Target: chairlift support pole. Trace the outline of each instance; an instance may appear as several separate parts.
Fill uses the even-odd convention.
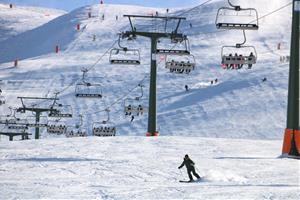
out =
[[[151,42],[151,55],[150,78],[149,101],[148,121],[147,136],[158,136],[159,133],[156,129],[156,116],[157,112],[156,97],[156,92],[157,72],[157,63],[156,59],[157,47],[158,40],[161,38],[173,38],[171,37],[180,38],[185,38],[186,36],[182,34],[177,33],[179,27],[181,22],[181,20],[185,20],[187,18],[179,17],[170,17],[154,16],[132,15],[124,15],[124,17],[128,17],[130,24],[132,30],[121,34],[124,38],[132,36],[140,36],[150,38]],[[132,22],[132,18],[159,19],[167,21],[174,20],[178,21],[176,27],[173,31],[169,33],[165,32],[153,32],[149,31],[145,32],[141,31],[137,31],[135,27]]]
[[[17,112],[25,113],[26,111],[30,111],[34,113],[35,113],[36,120],[35,123],[38,124],[39,124],[40,120],[40,117],[43,112],[55,112],[56,110],[52,108],[40,108],[30,107],[26,107],[24,103],[24,99],[37,100],[54,101],[54,102],[58,100],[58,98],[46,98],[28,97],[18,97],[19,100],[20,98],[22,105],[23,106],[19,108],[18,107]],[[39,139],[40,137],[40,130],[39,132],[40,127],[38,126],[36,126],[35,129],[35,139]]]
[[[285,132],[283,144],[282,155],[286,157],[300,158],[300,144],[299,109],[299,51],[299,33],[300,19],[299,21],[300,15],[300,0],[293,0],[293,9],[292,26],[290,57],[289,80],[288,95],[287,118],[287,126]]]

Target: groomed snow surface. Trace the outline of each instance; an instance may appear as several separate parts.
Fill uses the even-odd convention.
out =
[[[260,30],[247,32],[247,44],[255,46],[258,54],[258,63],[250,70],[245,69],[224,71],[220,66],[220,50],[223,45],[233,45],[243,40],[242,31],[231,31],[217,32],[215,25],[215,16],[219,7],[226,5],[226,1],[216,0],[200,8],[196,8],[185,14],[187,21],[182,23],[181,31],[188,35],[191,45],[191,50],[197,61],[196,70],[188,75],[171,74],[165,68],[163,58],[158,55],[157,100],[157,124],[161,136],[156,138],[144,138],[147,128],[147,114],[138,117],[130,124],[130,118],[124,116],[124,99],[140,96],[139,83],[145,84],[142,104],[147,106],[148,102],[150,47],[149,40],[139,38],[132,43],[123,40],[123,44],[141,51],[141,66],[109,65],[109,54],[102,55],[115,44],[118,32],[130,29],[128,20],[122,17],[123,14],[136,14],[151,15],[158,11],[160,15],[166,15],[165,10],[161,9],[119,5],[97,5],[80,8],[64,15],[59,11],[50,11],[55,15],[60,16],[50,21],[45,14],[49,11],[43,10],[38,16],[43,16],[43,23],[33,17],[30,26],[17,20],[25,17],[21,13],[38,13],[40,9],[22,7],[22,9],[9,9],[0,7],[0,20],[11,19],[17,23],[7,22],[0,26],[0,87],[7,104],[0,106],[0,116],[2,120],[9,112],[8,106],[17,108],[21,106],[18,96],[51,97],[59,90],[60,103],[72,106],[73,118],[59,120],[67,125],[69,130],[77,130],[80,119],[79,114],[83,114],[83,123],[80,129],[87,131],[89,138],[66,138],[62,135],[49,135],[45,129],[41,128],[41,140],[20,141],[8,142],[6,136],[1,136],[0,147],[0,199],[259,199],[300,199],[299,161],[279,158],[281,149],[286,117],[288,78],[288,63],[280,63],[280,57],[289,55],[291,15],[291,5],[260,21]],[[81,68],[93,66],[87,74],[88,82],[102,85],[103,99],[75,99],[75,83],[81,82]],[[111,121],[117,128],[117,136],[112,138],[99,138],[91,136],[94,122],[100,122],[106,119],[106,113],[101,111],[108,107],[111,111],[110,116]],[[204,181],[199,183],[178,183],[179,180],[188,179],[184,168],[181,174],[177,167],[181,164],[184,154],[189,154],[196,163],[197,169]],[[240,5],[246,7],[256,7],[262,16],[290,2],[290,0],[253,0]],[[49,106],[49,102],[37,102],[27,102],[27,105]],[[32,113],[17,113],[17,117],[33,119]],[[14,59],[19,59],[18,68],[13,67]],[[54,53],[56,44],[61,48],[59,54]],[[184,84],[189,84],[190,91],[185,93]],[[176,15],[185,11],[170,9]],[[210,81],[217,78],[219,83],[211,85]],[[279,41],[282,45],[280,50],[276,49]],[[77,23],[81,26],[80,31],[76,30]],[[48,115],[43,114],[42,121]],[[87,18],[90,11],[92,18]],[[32,127],[29,132],[35,133]],[[261,80],[267,78],[266,83]]]
[[[299,199],[299,160],[277,158],[282,141],[272,141],[217,139],[208,139],[196,137],[179,137],[173,136],[152,138],[140,137],[128,137],[100,138],[94,137],[70,139],[51,139],[36,141],[0,143],[0,189],[1,199],[129,199],[237,199],[279,199]],[[193,160],[202,179],[200,183],[179,183],[179,180],[188,180],[185,168],[180,171],[176,168],[181,164],[183,157],[188,152]]]

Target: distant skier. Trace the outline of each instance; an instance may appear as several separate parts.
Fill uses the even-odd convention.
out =
[[[169,13],[169,8],[167,8],[166,11],[166,13]]]
[[[105,15],[103,14],[102,16],[102,20],[105,20]]]
[[[201,179],[201,177],[196,173],[194,165],[196,164],[191,160],[187,154],[186,154],[184,158],[184,160],[180,166],[177,168],[180,169],[185,165],[186,166],[188,175],[190,180],[188,181],[190,182],[194,181],[193,178],[192,173],[197,179]]]
[[[133,114],[131,118],[131,124],[133,122],[134,118]]]
[[[185,89],[187,93],[189,90],[189,89],[188,85],[185,85]]]
[[[190,25],[190,28],[194,28],[193,27],[192,23],[188,24]]]
[[[265,76],[262,80],[262,82],[266,82],[267,80],[267,78]]]

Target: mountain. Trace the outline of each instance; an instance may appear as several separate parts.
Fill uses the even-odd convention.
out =
[[[8,4],[4,4],[0,3],[0,41],[2,41],[19,34],[35,28],[50,21],[55,18],[66,13],[65,11],[52,9],[41,8],[35,7],[31,7],[17,6],[13,5],[13,8],[10,8]]]

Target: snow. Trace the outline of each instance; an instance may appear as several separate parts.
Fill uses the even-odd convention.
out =
[[[68,130],[87,130],[89,138],[71,138],[49,135],[43,127],[41,131],[41,140],[20,141],[8,142],[6,136],[1,136],[0,147],[0,197],[6,199],[182,199],[299,199],[299,160],[279,159],[285,125],[288,81],[288,63],[279,63],[280,56],[289,55],[291,12],[291,5],[260,21],[260,29],[256,31],[247,31],[247,44],[256,46],[258,61],[252,70],[230,71],[223,70],[220,65],[220,50],[223,45],[232,45],[243,40],[241,31],[228,31],[218,32],[215,27],[215,17],[218,7],[225,5],[224,1],[215,1],[186,13],[187,21],[182,23],[181,31],[187,34],[190,40],[192,52],[197,62],[196,70],[187,75],[171,74],[165,67],[161,56],[156,57],[159,61],[157,83],[157,126],[161,136],[156,138],[144,138],[147,128],[147,114],[140,115],[131,123],[129,118],[124,115],[124,101],[140,96],[139,83],[145,85],[141,104],[148,107],[150,48],[150,42],[142,37],[127,45],[132,48],[139,49],[141,53],[141,66],[110,65],[108,49],[116,46],[117,33],[129,29],[128,19],[122,17],[123,14],[142,14],[151,15],[158,11],[160,15],[166,15],[164,9],[119,5],[96,5],[79,8],[67,14],[58,17],[40,26],[32,18],[31,27],[25,23],[18,24],[19,34],[0,35],[0,86],[7,103],[0,106],[0,119],[5,119],[5,115],[9,114],[9,106],[16,108],[22,106],[18,96],[53,97],[55,92],[60,91],[60,103],[72,106],[73,118],[59,120],[68,126]],[[79,99],[75,97],[75,84],[81,81],[81,68],[90,68],[87,78],[90,83],[101,84],[104,98],[100,99]],[[204,181],[200,183],[179,183],[178,180],[187,179],[184,169],[181,174],[177,169],[186,153],[191,155]],[[117,127],[117,137],[109,138],[91,137],[93,124],[107,119],[105,108],[110,108],[110,123]],[[268,0],[254,0],[250,2],[242,1],[242,6],[256,7],[262,16],[290,2],[286,0],[274,0],[271,5]],[[30,101],[27,105],[49,106],[51,102]],[[33,119],[32,113],[16,113],[17,117]],[[15,15],[15,13],[5,14],[0,8],[0,19]],[[22,12],[33,13],[38,9],[24,7]],[[0,32],[9,28],[7,23],[0,27]],[[18,67],[13,67],[14,59],[20,59]],[[56,44],[60,46],[60,53],[54,53]],[[22,18],[21,11],[18,11],[15,20]],[[186,10],[176,10],[174,15],[186,12]],[[80,121],[80,115],[83,115],[83,124],[78,128]],[[186,83],[190,89],[189,93],[184,90]],[[282,49],[277,51],[277,45],[280,41]],[[76,30],[77,23],[81,25],[81,30]],[[48,116],[43,112],[43,120]],[[52,119],[48,119],[49,123],[55,123]],[[87,18],[90,11],[93,17]],[[219,82],[211,84],[217,78]],[[266,77],[267,82],[261,81]]]
[[[278,158],[278,153],[281,141],[214,139],[209,139],[197,137],[156,137],[155,138],[135,137],[98,138],[94,137],[70,139],[51,139],[35,141],[0,143],[0,194],[3,199],[134,199],[277,199],[299,199],[299,160],[283,159]],[[179,180],[188,180],[185,168],[182,168],[181,172],[177,169],[186,153],[195,161],[197,170],[204,181],[197,183],[179,183]]]
[[[9,8],[9,5],[0,3],[0,42],[11,37],[35,28],[50,21],[55,18],[61,15],[65,14],[65,12],[61,10],[49,9],[44,8],[32,7],[17,6],[13,5],[13,8]]]
[[[191,48],[197,63],[196,70],[189,75],[176,75],[168,73],[161,62],[158,68],[158,92],[157,96],[158,108],[158,127],[161,135],[179,135],[213,137],[261,139],[281,139],[285,125],[288,75],[288,64],[278,62],[280,55],[288,55],[290,34],[288,30],[290,26],[290,6],[273,15],[260,21],[260,31],[247,31],[248,44],[256,47],[258,55],[258,62],[252,70],[230,71],[223,71],[220,66],[220,50],[223,45],[232,45],[243,40],[240,31],[228,31],[219,33],[205,34],[212,31],[216,32],[214,23],[216,11],[225,2],[217,2],[192,10],[187,16],[187,22],[182,23],[182,29],[190,38]],[[142,66],[133,66],[109,65],[109,55],[107,54],[94,66],[96,61],[114,44],[120,31],[128,30],[129,23],[126,18],[120,17],[124,14],[152,14],[157,10],[164,15],[163,10],[133,6],[107,5],[96,5],[77,9],[66,15],[59,17],[44,25],[16,36],[1,43],[0,48],[2,53],[0,59],[2,71],[1,76],[3,90],[9,105],[16,107],[21,106],[16,96],[30,96],[49,97],[53,96],[55,91],[65,90],[60,96],[61,102],[72,106],[75,118],[80,114],[85,113],[83,127],[88,130],[90,136],[93,122],[98,122],[106,118],[106,114],[101,111],[110,106],[111,121],[117,125],[119,135],[145,135],[147,124],[147,114],[136,118],[134,123],[130,123],[123,113],[124,100],[140,95],[138,88],[132,91],[143,79],[144,89],[144,99],[143,104],[147,106],[149,82],[149,43],[147,39],[140,38],[128,46],[141,50]],[[74,98],[75,85],[81,78],[81,68],[95,66],[87,75],[89,81],[102,85],[104,99],[97,101]],[[259,1],[255,1],[261,16],[287,3],[289,1],[277,1],[264,12]],[[18,68],[10,68],[16,58],[21,59]],[[210,80],[219,79],[218,85],[210,85]],[[276,50],[278,42],[282,42],[283,50]],[[184,89],[186,83],[192,89],[187,94]],[[54,54],[56,44],[62,51],[58,54]],[[278,29],[272,28],[272,23],[275,18],[277,23]],[[82,28],[79,32],[75,28],[79,22]],[[92,12],[93,18],[88,19],[88,12]],[[74,126],[74,120],[65,122]],[[268,82],[262,82],[263,77],[267,77]],[[193,28],[188,27],[190,22],[194,24]],[[119,21],[115,20],[115,15],[119,15]],[[101,20],[104,13],[106,20]],[[203,130],[199,136],[198,130]],[[93,42],[93,35],[97,37]],[[48,137],[46,133],[42,137]]]

